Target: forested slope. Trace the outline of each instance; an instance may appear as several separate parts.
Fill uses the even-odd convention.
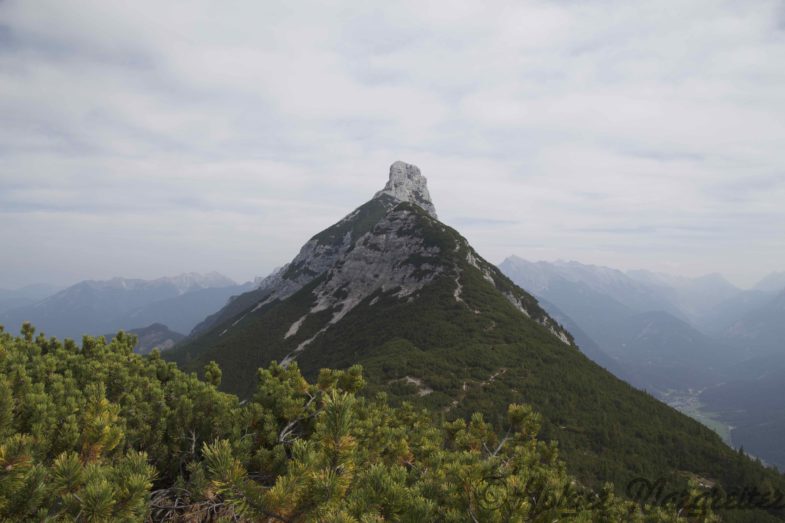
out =
[[[11,521],[465,521],[540,521],[569,518],[579,521],[675,521],[678,506],[643,507],[615,498],[611,486],[593,492],[577,483],[568,474],[555,446],[537,439],[539,416],[525,405],[510,405],[500,434],[478,414],[447,423],[434,423],[432,415],[408,405],[392,408],[382,394],[370,399],[355,395],[365,384],[359,367],[338,371],[323,370],[313,384],[305,381],[295,363],[286,369],[276,365],[258,371],[258,381],[251,400],[241,403],[237,397],[217,391],[222,371],[213,363],[204,370],[206,381],[182,372],[155,353],[147,358],[133,353],[134,338],[120,334],[108,345],[103,338],[85,338],[81,346],[36,335],[27,325],[18,339],[0,330],[0,519]],[[696,521],[713,517],[682,501],[682,514],[691,511]]]

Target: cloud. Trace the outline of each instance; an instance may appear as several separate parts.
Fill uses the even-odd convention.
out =
[[[533,258],[573,258],[590,263],[699,273],[720,271],[744,284],[785,265],[785,68],[785,11],[778,1],[551,2],[340,4],[237,1],[219,4],[203,1],[110,3],[86,0],[30,2],[0,2],[0,243],[3,286],[121,275],[147,277],[188,270],[223,270],[239,280],[261,275],[291,258],[306,239],[361,204],[385,183],[387,165],[398,158],[418,164],[426,175],[441,219],[456,226],[493,262],[513,253]]]

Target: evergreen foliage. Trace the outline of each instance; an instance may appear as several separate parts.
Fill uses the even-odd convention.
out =
[[[366,384],[360,367],[320,371],[312,384],[305,380],[296,365],[259,369],[253,397],[241,403],[237,397],[218,390],[222,370],[212,361],[204,371],[207,382],[180,371],[156,352],[144,357],[131,352],[136,340],[120,332],[109,344],[102,338],[85,337],[81,345],[45,338],[28,325],[19,338],[0,331],[0,521],[305,521],[356,522],[405,521],[550,521],[568,517],[577,521],[677,521],[679,512],[691,514],[694,521],[712,521],[715,516],[688,506],[642,507],[616,497],[610,485],[591,491],[569,476],[554,444],[538,440],[541,418],[529,406],[512,404],[498,429],[479,415],[436,424],[433,415],[408,403],[393,407],[382,392],[371,397],[358,394]]]

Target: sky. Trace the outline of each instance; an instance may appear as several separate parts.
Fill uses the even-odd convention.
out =
[[[747,287],[771,271],[785,270],[785,5],[782,1],[662,0],[657,1],[443,2],[137,1],[1,0],[0,17],[0,287],[12,288],[36,282],[60,284],[119,276],[144,278],[216,270],[241,282],[265,274],[291,260],[305,241],[372,197],[386,183],[389,165],[399,159],[420,166],[441,220],[459,230],[486,259],[497,264],[512,253],[531,260],[571,260],[626,269],[640,268],[690,276],[719,272],[738,285]]]

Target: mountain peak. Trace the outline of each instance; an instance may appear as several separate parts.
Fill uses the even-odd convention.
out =
[[[437,218],[435,208],[431,200],[427,187],[427,180],[421,173],[417,166],[400,161],[396,161],[390,166],[389,179],[387,183],[383,189],[375,194],[374,199],[384,195],[389,195],[398,200],[405,202],[410,202],[415,204],[427,211],[432,217]]]

